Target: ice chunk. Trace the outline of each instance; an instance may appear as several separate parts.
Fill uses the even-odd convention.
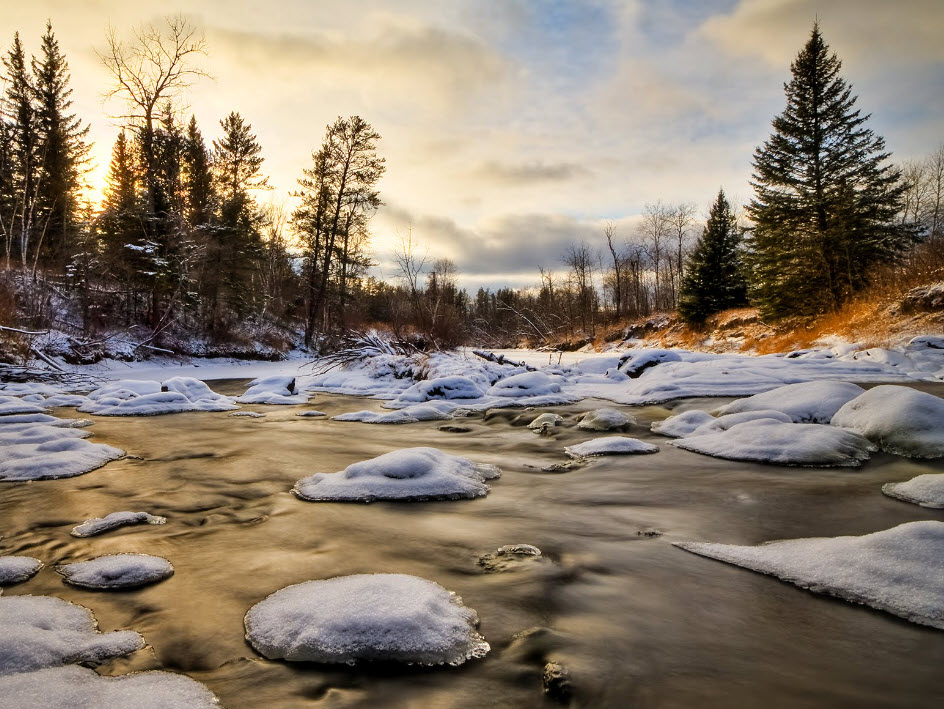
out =
[[[613,408],[601,408],[586,414],[581,418],[578,424],[578,428],[586,430],[599,431],[623,430],[627,427],[636,423],[636,419],[633,417]]]
[[[771,410],[782,412],[790,417],[795,423],[829,423],[836,412],[846,403],[862,394],[864,390],[854,383],[827,380],[790,384],[732,402],[718,410],[722,414],[730,414],[750,411]]]
[[[237,403],[251,404],[294,405],[307,403],[309,395],[300,393],[296,385],[296,379],[292,376],[272,376],[253,380],[245,393],[236,399]]]
[[[69,663],[95,664],[136,651],[145,645],[139,634],[128,630],[100,633],[91,610],[55,597],[21,595],[0,597],[0,671],[0,675],[28,672]],[[8,696],[0,691],[0,699]]]
[[[454,375],[417,382],[397,397],[396,402],[421,402],[433,399],[476,399],[484,396],[484,391],[470,378],[459,375]]]
[[[660,449],[656,446],[635,438],[620,436],[610,436],[593,439],[576,445],[565,447],[565,453],[574,458],[594,456],[629,454],[648,453],[655,453]]]
[[[219,701],[204,685],[184,675],[165,671],[146,671],[117,676],[101,676],[91,669],[75,666],[66,666],[21,673],[0,677],[0,696],[4,706],[19,709],[47,709],[54,707],[65,709],[168,709],[172,708],[201,709],[219,709]]]
[[[4,446],[0,458],[0,480],[9,481],[20,481],[72,477],[89,472],[126,455],[123,450],[103,444],[92,443],[83,439],[68,438],[36,444],[25,443]]]
[[[435,448],[420,447],[399,450],[350,465],[343,471],[331,474],[319,473],[299,480],[292,490],[299,498],[312,501],[353,501],[398,500],[405,501],[470,498],[484,496],[490,488],[483,481],[499,477],[501,472],[496,466],[474,463],[464,458],[447,454]]]
[[[869,390],[841,407],[831,421],[833,425],[854,430],[873,441],[886,452],[917,458],[935,458],[944,456],[944,399],[903,386],[881,385]]]
[[[700,426],[715,420],[709,413],[699,410],[690,410],[667,418],[661,421],[652,423],[650,428],[654,433],[671,437],[682,437],[688,435]]]
[[[886,611],[916,623],[944,629],[944,584],[941,561],[944,557],[944,521],[920,521],[902,524],[891,529],[861,536],[847,536],[831,538],[807,538],[777,541],[757,546],[744,546],[709,543],[682,542],[674,544],[685,550],[774,576],[806,589]]]
[[[147,524],[158,525],[166,523],[166,518],[141,511],[121,511],[108,514],[102,518],[91,518],[73,528],[70,533],[73,537],[88,537],[103,533],[127,525]]]
[[[536,417],[528,424],[528,428],[535,431],[540,432],[548,428],[551,428],[560,424],[564,421],[563,417],[557,414],[551,413],[542,413]]]
[[[19,398],[11,396],[0,395],[0,416],[41,413],[45,410],[43,406],[32,403],[26,402]]]
[[[15,584],[23,582],[29,579],[43,567],[43,563],[38,559],[27,556],[0,556],[0,586]]]
[[[436,401],[419,404],[415,404],[402,409],[380,413],[367,410],[346,413],[331,417],[337,421],[348,421],[379,424],[401,424],[435,420],[447,420],[453,418],[454,413],[457,409],[457,405],[444,401]]]
[[[475,611],[463,605],[460,598],[432,581],[404,574],[364,574],[304,582],[281,589],[252,607],[245,616],[246,637],[254,648],[268,659],[352,664],[357,661],[394,661],[425,665],[458,665],[472,658],[484,657],[490,647],[476,630],[478,619]]]
[[[670,445],[711,456],[733,460],[744,460],[798,466],[859,466],[876,447],[863,437],[848,431],[824,425],[786,423],[767,418],[737,424],[724,431],[689,436],[671,442]]]
[[[538,371],[533,371],[514,375],[500,380],[490,387],[486,394],[491,396],[508,397],[513,398],[539,396],[558,393],[562,390],[560,384],[554,381],[545,373]]]
[[[944,474],[923,474],[904,482],[885,484],[882,488],[883,494],[930,508],[944,508]]]
[[[143,554],[122,553],[101,556],[87,561],[61,565],[56,569],[64,578],[66,582],[79,587],[95,589],[115,589],[132,588],[158,582],[171,576],[174,572],[173,566],[165,558]]]

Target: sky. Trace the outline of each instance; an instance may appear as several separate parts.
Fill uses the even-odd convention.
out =
[[[371,222],[376,275],[394,279],[393,248],[408,231],[430,259],[445,257],[455,261],[463,287],[529,286],[539,281],[537,268],[558,269],[566,246],[582,239],[595,248],[604,246],[603,225],[611,221],[619,239],[632,239],[645,204],[691,202],[704,214],[720,187],[739,205],[749,201],[752,150],[769,136],[771,119],[784,108],[783,83],[816,18],[873,127],[884,138],[896,161],[922,158],[944,141],[944,3],[940,0],[501,0],[281,0],[277,2],[146,0],[0,0],[7,47],[18,29],[29,53],[37,51],[48,17],[70,64],[76,112],[91,125],[95,166],[88,180],[100,191],[118,126],[111,118],[121,107],[101,100],[111,83],[94,50],[103,50],[107,26],[126,38],[137,25],[182,12],[205,34],[209,54],[199,64],[213,79],[202,79],[184,98],[208,141],[219,136],[219,120],[235,109],[251,124],[263,149],[272,190],[258,199],[293,204],[290,195],[330,122],[340,115],[360,115],[377,130],[387,170],[379,186],[385,204]]]

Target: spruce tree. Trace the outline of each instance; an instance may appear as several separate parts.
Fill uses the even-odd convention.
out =
[[[722,189],[710,210],[708,221],[687,262],[681,284],[678,311],[683,320],[691,324],[701,324],[711,315],[722,310],[746,304],[747,286],[741,261],[740,247],[741,235],[730,204],[727,200]]]
[[[210,158],[205,142],[196,122],[195,117],[191,116],[184,139],[181,160],[181,165],[186,207],[186,217],[191,229],[201,229],[209,223],[213,206],[214,197]]]
[[[34,88],[27,68],[25,52],[18,33],[14,33],[13,45],[4,59],[7,108],[10,118],[9,144],[13,190],[12,210],[8,217],[12,238],[11,247],[25,268],[32,246],[35,222],[35,192],[38,176],[37,157],[38,145],[37,122],[33,100]]]
[[[784,86],[788,105],[773,121],[773,134],[754,154],[752,183],[756,193],[747,210],[755,225],[750,245],[752,298],[764,316],[776,319],[792,315],[810,316],[833,308],[867,283],[869,271],[875,264],[896,259],[913,240],[913,233],[896,222],[902,193],[898,171],[888,164],[884,140],[865,127],[868,117],[855,108],[857,98],[840,74],[841,62],[825,43],[816,23],[809,40],[791,66],[792,80]]]

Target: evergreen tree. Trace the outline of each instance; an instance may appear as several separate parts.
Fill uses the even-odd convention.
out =
[[[897,171],[886,163],[885,141],[864,126],[869,117],[857,110],[850,86],[840,76],[841,63],[824,42],[816,23],[809,40],[791,66],[792,79],[785,87],[787,107],[773,122],[774,133],[755,153],[753,182],[755,196],[748,208],[755,227],[751,241],[752,299],[767,317],[780,318],[790,315],[811,315],[835,307],[867,282],[869,270],[874,264],[896,259],[914,239],[912,231],[896,223],[902,192]]]
[[[725,309],[746,304],[747,286],[740,255],[740,233],[731,206],[720,189],[717,198],[711,207],[707,223],[687,262],[681,284],[678,309],[680,316],[689,324],[702,324],[708,316]]]
[[[184,140],[181,157],[181,167],[185,198],[186,218],[192,229],[198,229],[206,226],[210,221],[214,198],[210,159],[210,155],[202,135],[197,125],[195,117],[191,117]]]
[[[37,123],[33,100],[34,90],[27,68],[25,53],[18,33],[15,33],[13,45],[4,59],[7,107],[10,116],[10,137],[9,146],[13,187],[12,210],[5,220],[11,224],[11,247],[25,267],[32,246],[34,227],[34,207],[38,174],[37,163],[38,140]]]

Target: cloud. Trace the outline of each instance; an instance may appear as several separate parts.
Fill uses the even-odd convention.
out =
[[[565,162],[547,163],[539,160],[520,163],[501,162],[496,160],[490,160],[482,163],[473,170],[473,174],[483,179],[496,181],[511,185],[551,182],[564,182],[589,175],[590,171],[582,165],[574,162]]]

